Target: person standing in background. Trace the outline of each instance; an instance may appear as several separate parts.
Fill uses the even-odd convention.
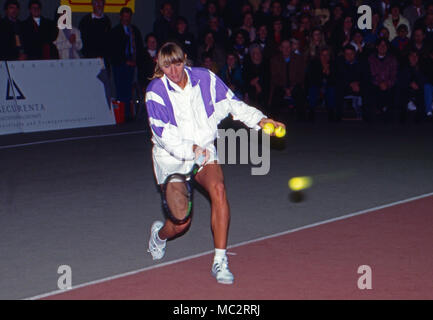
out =
[[[24,50],[28,60],[39,60],[58,59],[59,55],[56,47],[53,43],[57,38],[59,31],[55,22],[51,20],[41,16],[42,5],[40,0],[30,0],[28,7],[30,12],[30,16],[26,20],[22,22],[22,29],[24,46]]]
[[[6,14],[5,18],[0,22],[1,30],[1,37],[0,56],[1,60],[7,60],[11,61],[16,60],[26,60],[27,58],[24,49],[23,37],[22,32],[22,24],[18,19],[20,8],[20,6],[17,0],[7,0],[4,6],[4,10]]]
[[[83,17],[79,24],[79,30],[80,30],[83,43],[82,54],[84,58],[103,58],[107,67],[109,48],[109,36],[112,25],[110,19],[104,14],[105,0],[92,0],[93,12]]]
[[[132,108],[132,91],[134,82],[137,77],[137,67],[140,71],[143,64],[144,50],[143,39],[141,33],[137,27],[132,24],[132,19],[133,13],[131,9],[127,7],[123,7],[120,12],[120,23],[111,30],[110,37],[111,42],[110,49],[110,55],[114,81],[116,89],[117,99],[125,104],[125,117],[126,121],[131,121],[133,117],[131,110]]]

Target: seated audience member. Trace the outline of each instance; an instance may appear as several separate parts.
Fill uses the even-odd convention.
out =
[[[188,29],[188,21],[183,17],[177,17],[176,26],[176,31],[170,37],[179,44],[187,55],[190,61],[195,62],[196,60],[196,54],[197,50],[196,41],[194,36]]]
[[[213,32],[216,44],[224,48],[228,46],[229,42],[228,33],[225,27],[220,25],[219,20],[217,17],[210,17],[208,21],[208,26],[202,33],[202,34],[206,34],[208,32]]]
[[[409,47],[411,51],[416,51],[421,59],[425,57],[429,50],[429,48],[425,41],[425,34],[424,29],[420,28],[416,28],[413,32]]]
[[[324,31],[325,35],[328,40],[333,38],[333,36],[341,25],[343,24],[343,18],[344,20],[343,14],[343,10],[341,5],[336,5],[332,10],[330,19],[325,23],[324,27]]]
[[[239,61],[238,54],[235,52],[228,52],[226,59],[226,64],[222,68],[219,73],[220,77],[224,82],[234,93],[239,99],[243,100],[243,85],[242,70],[240,66]]]
[[[367,59],[369,55],[372,51],[367,47],[363,37],[363,33],[360,29],[355,29],[352,35],[352,39],[350,43],[355,49],[356,51],[357,59],[362,61]]]
[[[79,30],[80,30],[83,43],[82,54],[84,58],[103,58],[107,66],[108,64],[110,50],[109,45],[110,41],[109,37],[112,26],[110,18],[104,14],[105,0],[92,0],[93,12],[85,15],[81,20],[79,24]]]
[[[426,15],[424,24],[424,28],[425,32],[426,40],[428,43],[433,43],[433,12],[428,12]]]
[[[223,49],[215,42],[214,33],[210,31],[208,31],[204,36],[202,43],[199,45],[198,50],[198,56],[199,60],[197,64],[202,65],[204,61],[200,59],[202,59],[204,53],[205,53],[211,56],[213,61],[216,63],[218,69],[222,68],[222,67],[225,63],[225,54]]]
[[[272,50],[270,42],[268,38],[268,29],[266,25],[260,25],[257,29],[256,41],[254,42],[257,44],[261,47],[264,58],[267,59],[271,58],[272,54]]]
[[[141,70],[144,56],[144,48],[142,35],[138,28],[132,24],[133,11],[128,7],[123,7],[120,12],[120,23],[112,29],[110,37],[112,44],[110,45],[111,51],[111,62],[114,81],[116,89],[117,99],[125,104],[125,117],[126,121],[130,121],[134,118],[131,112],[132,106],[132,90],[137,70]]]
[[[332,45],[333,51],[334,53],[338,55],[348,44],[350,44],[351,39],[354,29],[354,21],[352,17],[350,16],[346,16],[343,20],[341,25],[337,27],[337,28],[332,36],[331,35],[330,44]]]
[[[379,39],[383,39],[389,41],[390,35],[389,31],[386,27],[382,27],[379,31],[378,37],[378,41]],[[377,41],[376,42],[374,46],[375,49],[377,42]]]
[[[1,42],[0,51],[0,56],[1,60],[7,60],[11,61],[16,60],[26,60],[27,58],[25,53],[25,49],[23,39],[23,30],[21,21],[18,18],[20,10],[20,6],[17,0],[7,0],[4,5],[4,10],[6,14],[5,18],[1,20],[0,25],[0,38]]]
[[[270,78],[268,61],[264,59],[261,46],[257,44],[252,44],[249,49],[249,57],[244,64],[243,75],[245,87],[245,97],[249,104],[257,107],[263,111],[266,111],[266,105],[268,101],[269,87]]]
[[[234,51],[237,55],[239,60],[239,63],[242,67],[245,58],[248,54],[248,48],[249,44],[248,42],[247,35],[244,31],[240,30],[238,30],[233,34],[232,45],[230,49],[230,51]]]
[[[270,31],[272,23],[271,20],[270,8],[272,0],[263,0],[260,5],[258,10],[254,13],[254,20],[257,26],[266,25]]]
[[[426,11],[423,4],[423,0],[412,0],[410,5],[405,8],[403,12],[404,17],[407,18],[410,24],[411,29],[413,30],[415,26],[416,21],[424,16]]]
[[[218,13],[218,9],[217,5],[215,1],[207,1],[207,2],[203,11],[197,13],[196,20],[197,18],[197,27],[200,32],[203,32],[203,30],[207,30],[208,28],[210,18],[215,18],[217,19],[217,23],[219,27],[224,27],[223,21],[219,15]]]
[[[325,1],[321,0],[313,0],[312,4],[313,4],[312,12],[317,25],[319,26],[323,26],[329,21],[330,17],[330,13],[329,9],[325,6]]]
[[[255,41],[256,39],[256,29],[254,26],[253,14],[248,12],[245,15],[243,18],[243,23],[240,29],[245,31],[248,35],[248,42],[251,43]]]
[[[311,60],[319,58],[321,49],[326,46],[326,42],[323,34],[320,28],[314,28],[311,33],[309,44],[306,51],[306,59]]]
[[[423,74],[419,64],[420,60],[419,54],[415,51],[411,51],[408,56],[408,62],[401,67],[398,73],[396,88],[396,104],[400,112],[400,122],[405,122],[409,112],[416,112],[416,121],[419,122],[423,117],[425,113],[424,100],[424,86],[425,82]]]
[[[411,30],[409,21],[403,16],[400,13],[400,5],[394,2],[391,6],[391,12],[389,16],[384,21],[384,25],[388,30],[390,34],[389,39],[389,41],[393,41],[397,36],[398,35],[397,28],[401,25],[406,25],[406,26],[408,30],[408,36],[412,35],[411,34]]]
[[[305,120],[305,90],[304,86],[305,72],[305,60],[299,55],[293,54],[290,42],[289,40],[283,40],[280,46],[280,54],[274,57],[271,61],[271,71],[270,106],[273,115],[287,118],[291,110],[295,108],[298,121],[299,120]]]
[[[388,120],[389,116],[390,116],[394,106],[394,87],[396,82],[398,67],[397,59],[389,52],[389,42],[383,39],[379,39],[376,47],[377,53],[371,55],[368,60],[370,69],[372,86],[371,86],[369,102],[373,108],[373,110],[377,110],[383,115],[385,120]]]
[[[30,15],[26,20],[22,22],[22,28],[24,47],[25,52],[28,60],[40,60],[57,59],[60,57],[56,47],[53,43],[57,38],[59,31],[55,22],[51,20],[41,16],[41,12],[42,6],[40,0],[31,0],[29,3],[29,9]]]
[[[309,37],[312,29],[312,25],[310,16],[304,14],[304,15],[300,16],[299,24],[298,28],[292,31],[292,37],[298,40],[299,40],[300,49],[301,51],[305,51],[307,46],[309,42]]]
[[[350,99],[353,107],[356,111],[358,116],[362,113],[363,118],[368,121],[371,119],[370,110],[366,109],[360,111],[362,107],[366,107],[365,100],[365,95],[368,90],[368,73],[364,64],[360,61],[356,59],[356,49],[351,45],[347,45],[343,51],[343,55],[339,61],[337,67],[336,104],[336,108],[335,121],[341,121],[345,100]]]
[[[378,12],[373,12],[372,19],[372,28],[363,30],[364,41],[369,49],[374,49],[376,43],[379,37],[379,34],[380,30],[383,26],[380,15]]]
[[[283,21],[281,18],[277,18],[272,21],[271,35],[270,33],[269,40],[269,44],[271,53],[271,57],[272,56],[276,54],[279,53],[279,49],[282,41],[287,39],[286,36],[287,36],[283,31]]]
[[[331,53],[329,48],[324,47],[320,51],[318,58],[311,61],[308,66],[306,74],[306,86],[308,91],[309,113],[309,120],[314,121],[316,107],[317,107],[322,94],[328,111],[328,117],[329,121],[334,120],[336,108],[335,91],[337,81],[336,74],[336,67],[331,60]]]
[[[425,112],[429,121],[433,120],[433,48],[429,48],[429,51],[425,58],[421,62],[421,69],[423,73],[425,80],[424,88],[424,92]]]
[[[288,33],[290,29],[289,23],[287,18],[284,17],[283,12],[284,14],[283,7],[283,1],[279,0],[273,0],[270,7],[270,20],[268,21],[272,22],[278,19],[282,22],[283,32],[284,33]]]
[[[210,70],[211,71],[215,74],[219,74],[219,70],[215,61],[213,59],[211,54],[204,52],[200,60],[201,61],[203,61],[201,65],[200,66]]]
[[[391,43],[392,48],[393,52],[398,59],[401,64],[404,60],[406,60],[410,44],[410,40],[408,37],[408,33],[407,26],[403,24],[402,23],[397,29],[398,34]]]

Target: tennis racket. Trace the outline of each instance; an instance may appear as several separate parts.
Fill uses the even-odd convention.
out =
[[[205,155],[201,155],[195,162],[190,172],[186,174],[175,173],[167,177],[162,187],[162,200],[164,209],[167,217],[175,224],[183,224],[190,218],[192,210],[192,189],[193,191],[192,183],[194,176],[197,174],[205,159]]]

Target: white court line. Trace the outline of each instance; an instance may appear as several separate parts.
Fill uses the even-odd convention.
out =
[[[242,242],[227,247],[231,249],[250,244],[278,237],[299,231],[312,228],[326,224],[346,219],[386,208],[433,196],[433,192],[418,196],[368,209],[349,214],[334,218],[292,229],[262,237]],[[69,292],[81,288],[121,278],[143,272],[167,266],[185,261],[190,260],[213,253],[215,250],[210,250],[205,252],[200,253],[186,257],[144,268],[124,273],[89,282],[78,285],[69,290],[58,290],[43,294],[24,299],[25,300],[36,300],[59,294]]]
[[[117,136],[130,135],[144,133],[147,131],[143,130],[139,130],[137,131],[133,131],[118,133],[107,134],[95,135],[88,136],[74,137],[57,139],[47,140],[38,141],[27,143],[11,145],[4,146],[0,146],[0,150],[16,148],[29,146],[34,145],[46,144],[53,143],[69,141],[83,140],[97,138],[110,137]]]

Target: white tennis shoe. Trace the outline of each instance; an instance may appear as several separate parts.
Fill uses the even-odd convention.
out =
[[[212,274],[216,279],[218,283],[225,284],[233,284],[234,280],[234,276],[233,275],[230,271],[228,265],[228,260],[226,256],[220,261],[214,261],[212,268]]]
[[[152,226],[151,229],[151,235],[149,241],[149,247],[147,251],[152,255],[153,260],[159,260],[163,258],[165,254],[166,245],[166,241],[162,242],[157,240],[157,236],[159,231],[163,226],[163,222],[159,221],[155,221]]]

